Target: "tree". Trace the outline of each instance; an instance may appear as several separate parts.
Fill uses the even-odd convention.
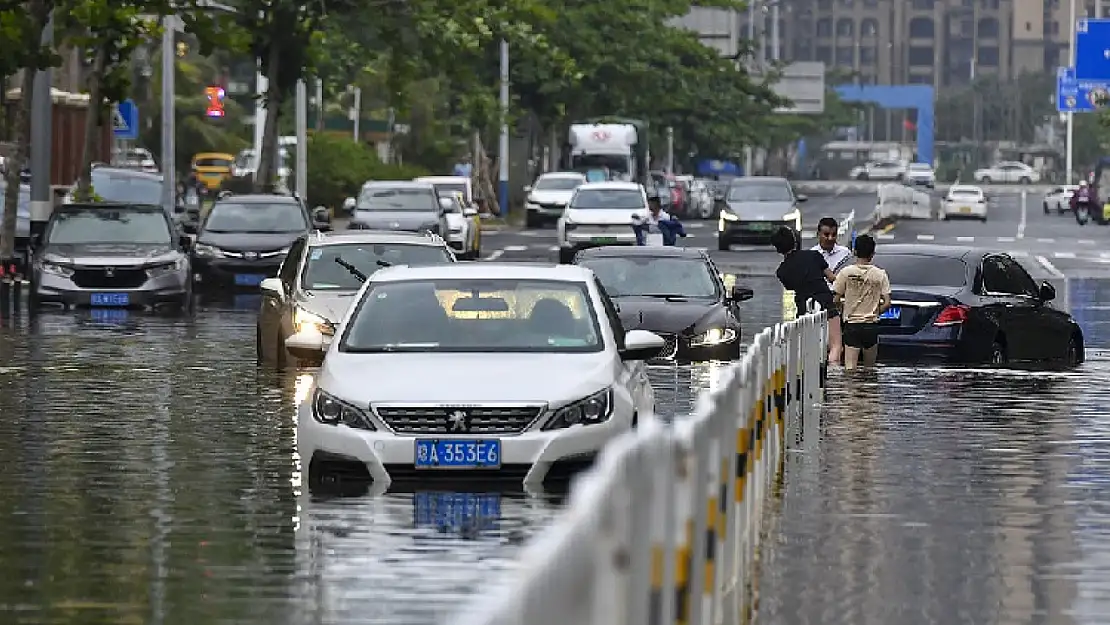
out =
[[[8,159],[7,165],[3,220],[0,224],[0,261],[7,267],[15,253],[15,241],[20,175],[28,156],[30,140],[30,119],[33,102],[33,84],[36,71],[58,64],[59,59],[48,46],[42,46],[42,36],[54,4],[52,0],[32,0],[25,2],[4,1],[0,6],[0,45],[5,52],[0,58],[0,75],[10,76],[22,70],[20,92],[21,98],[14,125],[17,131],[15,152]]]

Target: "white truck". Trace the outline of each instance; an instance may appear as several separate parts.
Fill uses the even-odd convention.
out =
[[[594,171],[607,171],[609,179],[625,179],[646,184],[650,159],[648,144],[647,123],[638,120],[622,119],[599,119],[572,123],[569,129],[569,160],[567,169],[587,174],[587,180],[594,180]]]

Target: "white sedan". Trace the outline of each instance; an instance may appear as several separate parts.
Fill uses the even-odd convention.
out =
[[[998,183],[1017,183],[1028,184],[1040,182],[1040,173],[1024,163],[1012,161],[996,163],[993,167],[976,170],[973,175],[974,181],[985,184]]]
[[[1043,209],[1045,214],[1049,214],[1053,209],[1059,214],[1072,210],[1070,203],[1074,192],[1079,187],[1076,185],[1056,186],[1046,194],[1043,201]]]
[[[298,411],[297,442],[311,491],[340,487],[341,479],[371,480],[376,488],[403,478],[429,479],[480,475],[519,478],[530,488],[588,461],[610,441],[655,411],[655,399],[644,362],[659,355],[665,340],[650,331],[623,329],[616,309],[590,270],[579,266],[535,266],[483,263],[385,268],[373,274],[363,286],[331,343],[310,328],[289,337],[285,345],[293,356],[307,359],[325,350],[323,366]]]
[[[952,186],[943,203],[941,219],[946,220],[953,218],[975,218],[986,223],[988,214],[988,200],[982,189],[975,186]]]

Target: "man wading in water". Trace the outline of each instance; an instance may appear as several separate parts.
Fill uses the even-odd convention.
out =
[[[877,359],[879,324],[879,316],[889,308],[891,301],[891,288],[886,271],[872,265],[876,246],[874,238],[868,235],[859,235],[855,242],[856,263],[843,268],[836,276],[833,286],[836,304],[842,307],[845,370],[855,369],[862,353],[864,366],[873,366]]]
[[[828,284],[836,278],[821,252],[812,250],[799,250],[797,235],[789,228],[784,226],[779,228],[771,237],[771,243],[784,258],[776,271],[776,275],[786,290],[793,291],[798,318],[808,313],[807,302],[811,300],[816,302],[827,312],[830,364],[838,364],[841,347],[841,336],[840,325],[837,319],[839,312],[833,305],[833,295]]]

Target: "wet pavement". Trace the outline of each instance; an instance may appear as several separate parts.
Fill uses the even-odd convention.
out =
[[[280,376],[256,367],[254,349],[255,295],[201,305],[193,318],[139,315],[119,319],[60,312],[0,324],[0,570],[0,622],[7,624],[353,624],[430,625],[455,610],[466,597],[490,587],[529,537],[544,529],[559,508],[559,493],[538,497],[474,486],[463,493],[407,492],[316,501],[301,492],[293,416],[294,401],[307,390],[307,373]],[[1110,539],[1102,484],[1110,483],[1110,463],[1099,408],[1107,403],[1097,381],[1108,378],[1110,362],[1096,350],[1081,376],[887,367],[858,383],[863,398],[848,398],[835,377],[827,434],[819,455],[790,457],[792,475],[772,516],[761,589],[762,623],[1106,623],[1110,616],[1098,598],[1110,595]],[[652,371],[662,411],[679,416],[689,411],[699,390],[713,387],[723,365],[659,369]],[[1067,280],[1068,296],[1093,348],[1110,348],[1110,315],[1094,303],[1110,297],[1110,280]],[[739,276],[758,297],[744,304],[746,336],[782,318],[785,298],[770,274],[774,256],[758,255],[761,276]]]

